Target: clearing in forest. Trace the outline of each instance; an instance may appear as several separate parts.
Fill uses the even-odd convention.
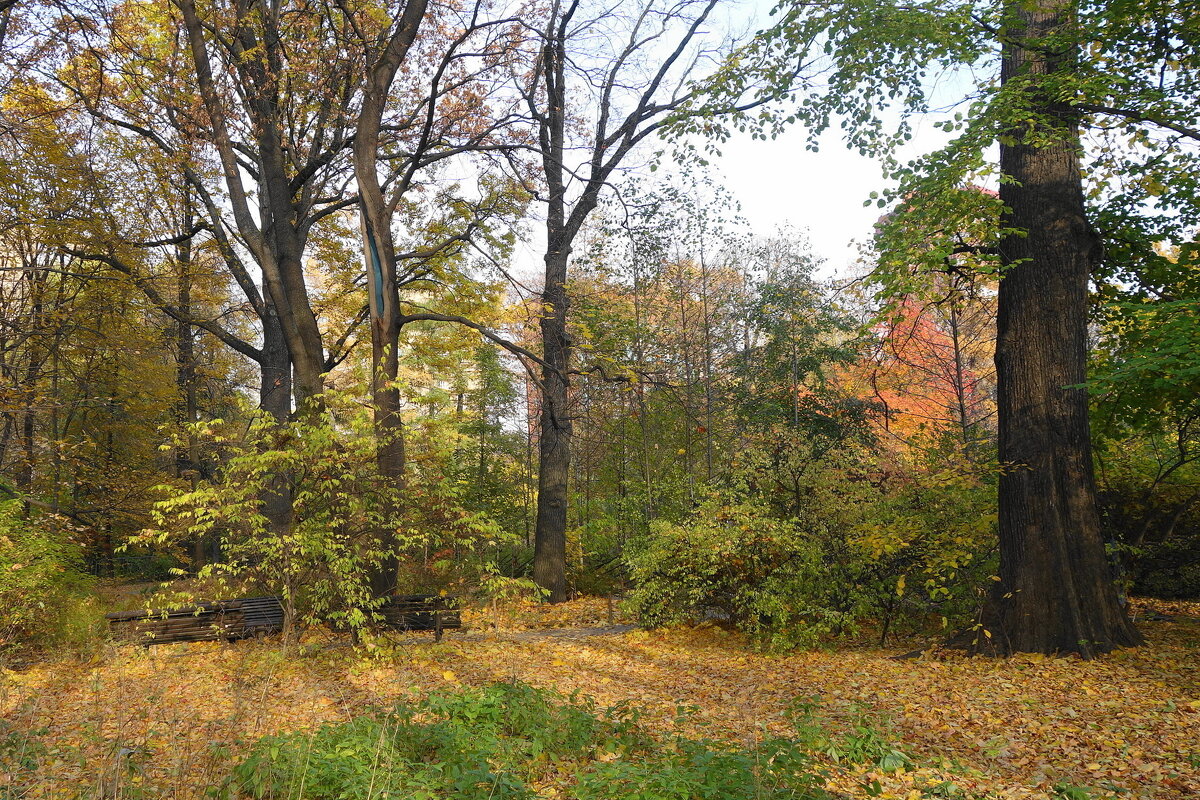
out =
[[[1025,656],[999,661],[942,653],[898,660],[899,648],[853,646],[776,656],[755,653],[738,636],[714,627],[649,631],[608,626],[603,601],[582,599],[492,631],[487,614],[474,618],[475,630],[448,636],[438,645],[427,635],[404,636],[369,653],[353,649],[343,637],[310,633],[300,653],[284,654],[276,641],[109,648],[94,660],[44,663],[4,672],[0,684],[4,767],[10,796],[28,798],[102,797],[202,798],[261,735],[312,730],[435,689],[515,680],[593,696],[603,706],[627,700],[644,708],[644,722],[665,732],[680,726],[688,733],[750,745],[766,734],[787,732],[786,711],[796,698],[816,698],[818,719],[833,733],[851,737],[868,726],[910,758],[913,768],[886,772],[873,763],[831,765],[830,790],[844,797],[1149,798],[1176,800],[1200,796],[1200,604],[1158,605],[1170,618],[1142,621],[1150,645],[1095,661]],[[112,765],[123,759],[123,768],[116,777]]]

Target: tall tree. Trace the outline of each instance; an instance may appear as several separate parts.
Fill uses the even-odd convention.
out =
[[[320,391],[320,375],[343,358],[347,334],[337,335],[325,356],[322,335],[305,280],[303,255],[314,226],[352,202],[343,194],[350,129],[345,110],[353,94],[351,65],[339,59],[323,15],[248,4],[213,4],[198,10],[195,4],[165,2],[154,9],[100,1],[64,10],[64,22],[48,33],[61,43],[68,59],[63,69],[49,57],[40,71],[92,114],[102,130],[115,130],[138,137],[152,153],[139,156],[157,164],[168,183],[158,191],[170,194],[185,184],[198,206],[199,228],[206,228],[259,323],[260,344],[234,341],[238,336],[222,334],[215,320],[195,322],[262,367],[262,405],[280,420],[291,414],[293,388],[298,406]]]
[[[536,131],[536,150],[541,166],[540,185],[529,189],[545,206],[544,278],[539,319],[542,346],[541,403],[538,429],[539,471],[533,579],[548,592],[551,603],[567,598],[565,566],[569,475],[573,421],[570,377],[573,367],[573,345],[567,329],[570,303],[568,274],[573,245],[612,178],[638,145],[660,131],[680,109],[697,98],[690,81],[721,46],[705,28],[718,0],[687,0],[673,4],[650,0],[616,10],[575,1],[552,3],[541,26],[536,69],[519,87]]]
[[[358,185],[361,223],[367,278],[371,350],[370,384],[377,442],[377,463],[380,474],[392,480],[397,489],[403,486],[405,458],[399,387],[395,384],[399,366],[399,295],[396,271],[395,246],[391,233],[393,212],[403,193],[399,193],[390,205],[377,169],[381,145],[381,133],[395,77],[416,40],[427,6],[426,0],[409,0],[381,26],[373,24],[374,8],[356,16],[344,1],[338,4],[362,54],[364,70],[361,105],[358,111],[353,144],[355,178]],[[394,590],[398,563],[395,555],[385,559],[372,577],[371,590],[378,596],[389,594]]]
[[[298,60],[289,40],[288,20],[279,4],[240,1],[227,8],[214,5],[207,29],[218,33],[210,36],[193,0],[181,0],[175,5],[181,13],[197,85],[208,122],[209,141],[217,153],[236,230],[261,270],[292,361],[294,395],[299,406],[318,400],[326,365],[322,335],[305,280],[303,255],[308,234],[315,219],[339,205],[319,209],[324,173],[350,138],[344,110],[353,89],[352,69],[343,59],[336,59],[317,74],[318,60]],[[323,35],[321,15],[293,14],[291,24],[304,28],[291,36],[310,37],[319,44]],[[242,177],[247,173],[256,178],[256,195],[249,193]],[[222,93],[217,74],[233,79],[230,92]],[[233,120],[245,122],[245,137],[235,135]],[[252,168],[246,171],[239,152],[251,153]],[[221,57],[219,73],[214,70],[213,46]],[[251,196],[258,200],[256,210],[250,207]],[[315,72],[303,80],[304,68]]]
[[[466,161],[474,154],[504,147],[497,139],[510,120],[505,113],[494,114],[488,84],[489,73],[497,71],[509,49],[506,42],[513,19],[487,19],[485,2],[468,3],[461,9],[441,5],[431,10],[425,0],[406,0],[381,21],[374,9],[339,0],[336,4],[346,23],[346,48],[357,55],[363,68],[361,96],[353,138],[353,168],[358,189],[362,245],[366,269],[372,355],[370,380],[380,472],[399,488],[405,482],[405,446],[399,377],[402,331],[406,324],[423,320],[463,323],[499,340],[475,321],[455,315],[412,310],[404,295],[417,284],[428,294],[440,265],[459,261],[467,246],[478,245],[489,222],[518,208],[506,187],[483,178],[477,184],[481,197],[471,201],[451,188],[438,194],[432,219],[421,219],[421,204],[413,197],[433,182],[437,167],[451,160]],[[388,564],[377,577],[375,590],[384,593],[394,585],[395,564]]]
[[[1079,113],[1063,98],[1060,81],[1073,70],[1080,41],[1074,0],[1038,0],[1005,6],[1001,82],[1034,122],[1012,122],[1000,135],[1001,200],[1004,204],[996,359],[998,386],[999,456],[1003,468],[999,485],[1000,576],[981,618],[982,634],[974,646],[1003,652],[1077,652],[1086,657],[1143,642],[1119,603],[1099,527],[1086,394],[1088,279],[1100,256],[1101,244],[1086,215],[1080,167]]]

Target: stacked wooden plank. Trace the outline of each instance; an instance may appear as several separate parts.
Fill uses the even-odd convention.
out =
[[[435,631],[435,640],[440,641],[444,629],[461,629],[461,616],[458,606],[457,598],[437,595],[405,595],[390,597],[379,609],[386,627],[407,631]]]
[[[139,610],[107,614],[110,628],[119,640],[146,645],[166,643],[223,640],[231,641],[281,631],[283,626],[283,609],[279,597],[256,597],[200,603],[195,605],[161,610]]]

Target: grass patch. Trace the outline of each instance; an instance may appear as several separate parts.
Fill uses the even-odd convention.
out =
[[[511,681],[482,687],[434,693],[420,701],[400,704],[390,710],[323,727],[310,734],[266,737],[258,741],[221,792],[225,798],[248,796],[265,800],[344,798],[368,800],[525,800],[536,797],[563,796],[587,800],[626,798],[633,800],[733,800],[776,799],[814,800],[831,797],[803,739],[771,736],[748,748],[680,735],[657,739],[640,724],[638,708],[625,704],[599,709],[593,701]]]

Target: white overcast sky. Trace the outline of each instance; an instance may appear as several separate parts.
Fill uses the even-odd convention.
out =
[[[741,204],[742,212],[756,235],[770,235],[784,224],[807,232],[815,255],[826,260],[824,274],[843,273],[859,258],[857,244],[868,240],[881,210],[874,204],[864,206],[871,192],[887,188],[878,163],[847,148],[841,141],[837,122],[820,140],[819,152],[806,151],[806,133],[799,125],[772,141],[754,140],[747,136],[734,137],[722,147],[722,155],[711,162],[720,173],[714,176]],[[975,80],[969,69],[952,75],[931,76],[928,88],[933,107],[942,106],[948,112],[912,121],[914,137],[901,151],[902,161],[928,153],[947,143],[949,135],[933,127],[933,122],[953,114],[952,107],[969,91]],[[779,0],[744,0],[728,4],[724,24],[748,32],[770,24],[769,11]]]
[[[859,258],[859,245],[868,241],[881,211],[873,202],[865,206],[871,193],[888,189],[878,162],[845,147],[840,138],[840,130],[829,131],[821,138],[819,152],[805,150],[806,136],[802,129],[796,128],[771,141],[753,140],[748,136],[736,137],[723,146],[721,155],[710,162],[718,172],[713,177],[734,195],[754,234],[767,237],[786,224],[807,234],[814,254],[826,262],[821,272],[827,276],[845,275]],[[906,157],[914,157],[937,148],[947,141],[947,135],[932,128],[932,119],[915,122],[914,140],[902,151]]]
[[[742,212],[756,235],[767,236],[786,224],[807,233],[815,255],[827,261],[822,273],[842,275],[857,258],[857,244],[868,240],[880,210],[874,205],[863,207],[871,192],[883,189],[885,185],[878,163],[844,147],[834,135],[826,136],[819,152],[806,151],[803,131],[795,130],[772,141],[753,141],[746,137],[731,141],[713,165],[721,171],[718,179],[741,204]]]
[[[710,157],[713,181],[727,189],[739,203],[741,214],[755,236],[769,236],[786,225],[807,235],[814,255],[826,262],[819,272],[825,277],[846,276],[859,258],[858,245],[867,242],[882,211],[873,203],[863,206],[871,194],[888,188],[878,162],[845,147],[840,138],[840,130],[832,130],[822,137],[819,152],[806,150],[806,133],[797,126],[771,141],[753,140],[748,136],[735,136],[722,146],[720,156]],[[536,285],[544,234],[539,225],[532,225],[529,241],[518,247],[517,272]],[[903,151],[908,158],[932,151],[946,142],[946,134],[932,128],[932,119],[914,122],[914,139]]]
[[[871,193],[888,189],[878,162],[847,148],[840,139],[841,129],[836,123],[821,139],[817,153],[806,149],[807,133],[797,125],[773,140],[755,140],[747,135],[736,135],[721,146],[721,155],[709,159],[713,171],[711,178],[730,192],[740,204],[742,214],[754,235],[769,236],[785,225],[808,235],[814,255],[826,262],[820,271],[826,278],[849,273],[859,258],[859,245],[868,241],[881,211],[874,203],[864,206]],[[905,161],[936,149],[947,141],[948,135],[932,126],[941,115],[912,121],[914,138],[900,153]],[[777,0],[746,0],[726,6],[730,18],[721,24],[738,26],[742,31],[752,31],[768,20],[766,13]],[[535,225],[530,240],[517,250],[518,273],[532,277],[540,271],[541,233]],[[932,85],[935,100],[949,104],[961,98],[973,81],[968,73]]]

